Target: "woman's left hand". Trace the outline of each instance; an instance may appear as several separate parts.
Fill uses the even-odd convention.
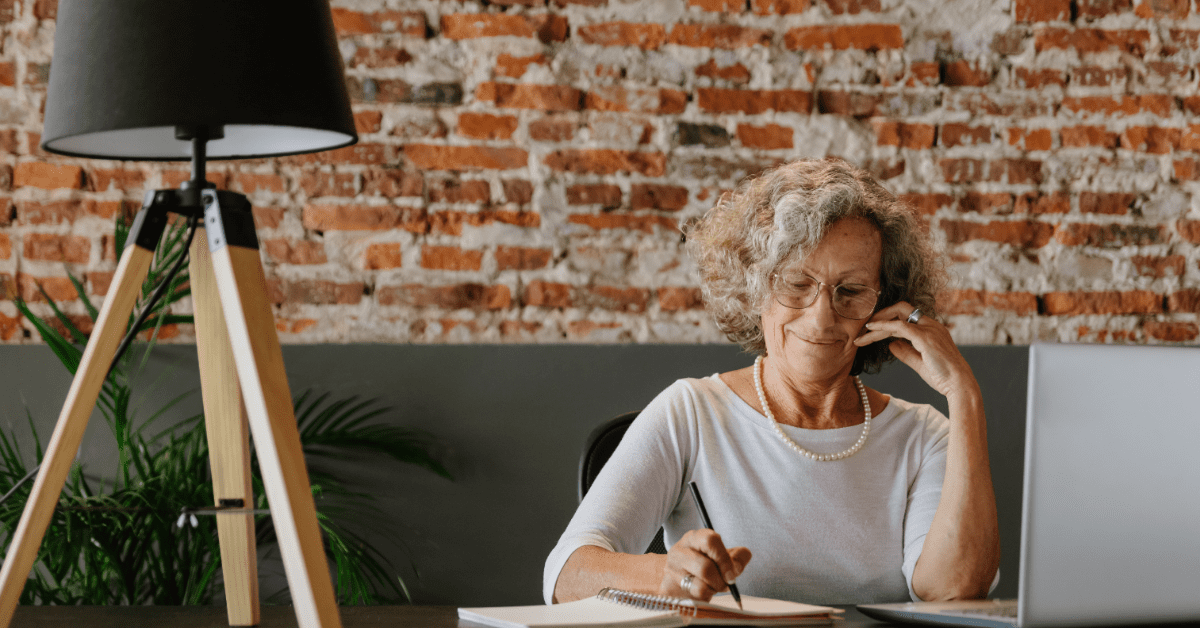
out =
[[[914,309],[912,305],[902,301],[878,311],[866,324],[866,332],[853,341],[859,348],[888,338],[894,338],[889,347],[895,357],[913,369],[935,390],[947,397],[960,393],[978,394],[978,385],[969,366],[957,348],[947,328],[932,317],[922,315],[916,323],[906,321]]]

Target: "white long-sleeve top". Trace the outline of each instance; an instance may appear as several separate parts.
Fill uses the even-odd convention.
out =
[[[950,421],[932,406],[913,404],[894,397],[873,421],[866,443],[856,454],[842,460],[819,462],[800,455],[785,445],[766,417],[735,394],[716,374],[707,378],[679,380],[662,392],[640,413],[586,495],[546,562],[542,588],[549,605],[559,574],[570,555],[581,546],[592,545],[616,552],[642,554],[661,525],[668,548],[689,530],[704,528],[687,486],[696,480],[714,527],[727,547],[747,546],[754,556],[737,582],[740,593],[812,603],[839,604],[917,600],[910,581],[941,495]],[[861,425],[820,431],[780,425],[793,440],[810,451],[832,453],[848,449],[861,434]]]

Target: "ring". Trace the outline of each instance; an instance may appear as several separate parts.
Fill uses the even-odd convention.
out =
[[[916,324],[921,319],[922,314],[919,308],[915,308],[911,313],[906,319],[908,323]]]
[[[681,579],[680,583],[681,589],[690,594],[691,590],[691,586],[693,581],[693,574],[687,574]]]

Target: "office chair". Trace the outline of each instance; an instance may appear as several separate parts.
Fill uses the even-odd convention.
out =
[[[581,501],[624,435],[628,427],[638,415],[640,411],[632,411],[620,415],[600,425],[589,434],[580,461],[580,478],[578,497]],[[667,554],[663,532],[661,527],[644,553]]]

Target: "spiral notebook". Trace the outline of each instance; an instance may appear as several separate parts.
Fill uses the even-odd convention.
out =
[[[649,595],[612,589],[605,589],[595,597],[553,605],[464,608],[458,608],[459,619],[500,628],[641,627],[672,627],[692,625],[739,625],[762,626],[826,625],[831,623],[834,616],[844,611],[836,608],[742,595],[744,610],[728,595],[715,596],[711,602]]]

